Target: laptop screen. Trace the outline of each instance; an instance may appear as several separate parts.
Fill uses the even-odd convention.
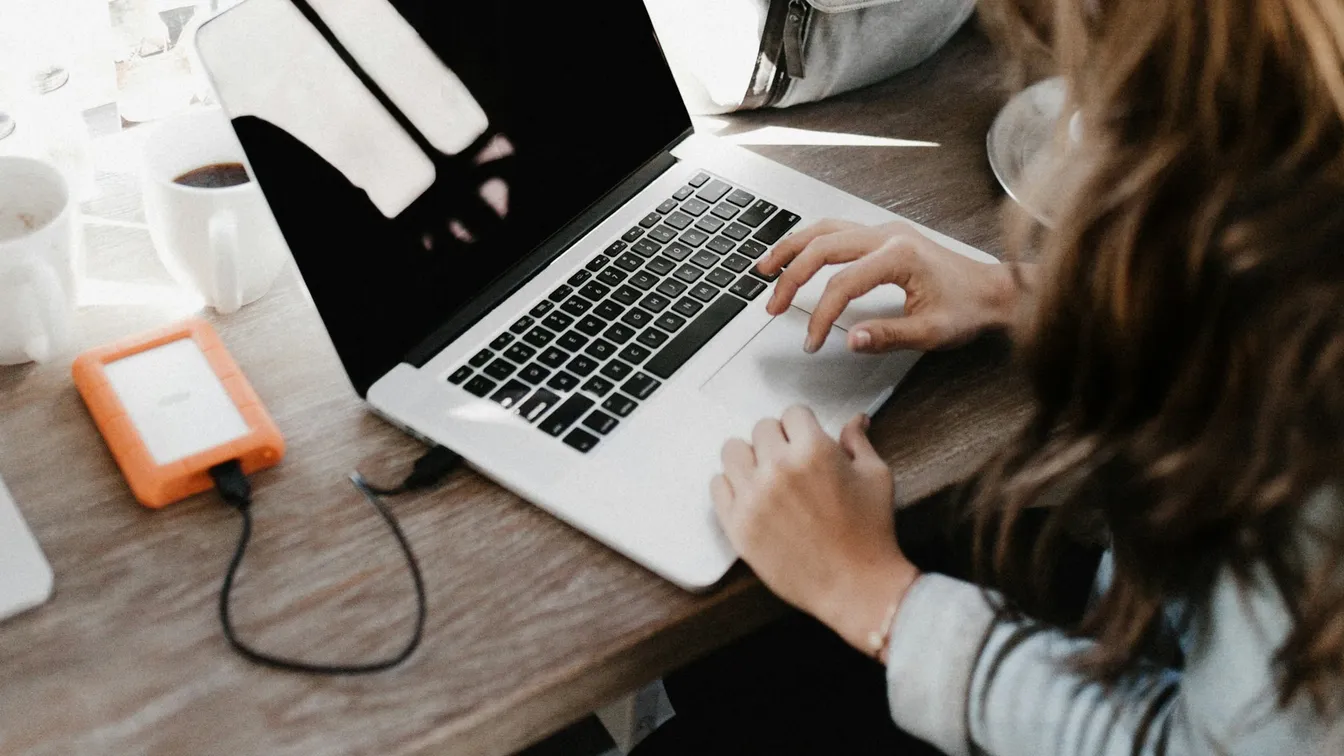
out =
[[[523,3],[428,0],[249,0],[202,28],[197,48],[353,384],[361,394],[419,343],[554,233],[676,139],[691,125],[642,3]]]

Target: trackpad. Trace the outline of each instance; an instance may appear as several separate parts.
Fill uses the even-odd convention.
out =
[[[814,355],[802,351],[810,315],[792,306],[786,313],[775,318],[705,384],[701,390],[721,405],[753,417],[778,417],[789,405],[802,404],[811,407],[828,432],[835,433],[856,414],[873,409],[877,401],[901,379],[918,357],[918,353],[902,352],[880,355],[855,354],[847,349],[845,331],[833,326],[825,345]]]

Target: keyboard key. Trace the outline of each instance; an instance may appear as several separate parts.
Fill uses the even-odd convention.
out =
[[[710,180],[710,176],[704,172],[699,172],[688,182],[691,187],[699,188],[700,187]]]
[[[640,298],[641,294],[640,290],[628,285],[623,285],[614,292],[611,296],[612,299],[626,305],[632,304]]]
[[[550,376],[551,371],[537,364],[533,363],[526,366],[519,372],[518,377],[529,384],[535,385],[539,384],[545,380]]]
[[[694,192],[694,187],[686,186],[674,193],[673,198],[679,201],[684,200]]]
[[[616,259],[614,264],[620,268],[628,272],[633,272],[639,269],[643,265],[644,261],[640,256],[630,252],[626,252]]]
[[[645,269],[660,277],[675,269],[676,263],[663,256],[659,256],[650,261],[646,264]]]
[[[702,303],[690,297],[684,297],[675,304],[673,308],[676,312],[686,317],[694,317],[703,307]]]
[[[603,366],[600,372],[604,376],[616,381],[622,380],[632,372],[633,368],[617,359],[614,359]]]
[[[642,373],[637,373],[622,385],[621,391],[634,397],[641,400],[646,399],[662,384],[660,382]]]
[[[599,361],[604,360],[613,355],[617,350],[616,346],[610,342],[600,338],[591,342],[584,350],[586,354]]]
[[[535,305],[528,314],[535,318],[543,316],[554,308],[554,303],[548,300],[544,300]]]
[[[636,332],[634,329],[627,325],[615,323],[604,332],[603,336],[607,339],[619,345],[627,342],[635,336]]]
[[[763,226],[754,233],[753,238],[767,245],[772,245],[781,238],[800,221],[800,216],[791,212],[782,210]]]
[[[682,327],[686,323],[686,319],[672,312],[668,312],[663,314],[655,321],[655,325],[669,332],[674,332]]]
[[[661,221],[661,216],[656,213],[650,213],[642,219],[639,223],[640,226],[646,229],[650,228],[657,224]]]
[[[513,362],[520,364],[530,359],[536,354],[536,350],[531,347],[521,343],[516,343],[507,350],[503,355]]]
[[[543,326],[557,332],[562,331],[571,325],[574,321],[573,317],[560,312],[555,312],[546,317],[542,322]]]
[[[733,250],[736,245],[732,240],[722,236],[717,236],[709,241],[706,248],[714,252],[719,255],[724,255]]]
[[[604,301],[594,310],[594,314],[608,321],[614,320],[620,316],[624,310],[624,307],[612,301]]]
[[[642,328],[652,322],[653,316],[646,311],[640,308],[631,308],[621,319],[622,323],[633,328],[638,329]],[[659,295],[650,295],[654,297]]]
[[[477,353],[469,360],[469,364],[473,367],[481,367],[488,363],[494,357],[494,353],[487,349],[483,349]],[[499,341],[497,338],[492,344]],[[503,343],[508,344],[507,340]],[[511,335],[509,340],[513,339]]]
[[[662,331],[656,328],[648,328],[638,336],[636,340],[641,344],[651,348],[656,349],[668,340],[668,335]]]
[[[595,410],[583,420],[583,425],[605,436],[618,425],[618,421],[613,417],[599,410]]]
[[[668,257],[679,262],[684,260],[693,253],[693,249],[680,242],[673,242],[662,251]]]
[[[593,372],[598,366],[597,362],[586,356],[580,355],[571,360],[566,367],[568,370],[580,376],[586,376]]]
[[[470,393],[478,397],[484,397],[492,391],[497,386],[497,382],[478,374],[464,385],[464,389]]]
[[[696,353],[734,317],[746,307],[746,302],[735,297],[721,296],[713,303],[680,334],[675,337],[652,358],[644,367],[647,372],[664,379],[668,378]],[[643,398],[637,394],[631,393],[638,398]]]
[[[562,371],[556,373],[547,383],[548,387],[567,392],[576,387],[579,383],[579,379],[567,372]]]
[[[591,451],[598,443],[599,439],[583,430],[579,429],[575,429],[563,438],[563,443],[583,453]]]
[[[510,343],[514,338],[513,334],[505,332],[499,335],[490,344],[491,348],[497,350],[502,349]]]
[[[518,411],[521,416],[529,422],[534,422],[561,401],[559,396],[543,388],[538,388],[520,407]]]
[[[708,234],[693,228],[683,233],[681,237],[681,241],[688,246],[693,247],[698,247],[710,238]]]
[[[641,289],[646,291],[652,288],[658,282],[658,278],[646,271],[641,271],[636,273],[629,279],[629,283]]]
[[[573,288],[563,284],[548,295],[548,299],[554,303],[558,303],[562,301],[573,293]]]
[[[461,385],[473,372],[471,367],[465,365],[460,367],[447,378],[448,382],[455,385]]]
[[[585,268],[574,273],[567,281],[570,286],[576,287],[580,286],[585,282],[592,277],[592,273]]]
[[[753,228],[758,227],[768,219],[778,210],[777,206],[764,200],[759,200],[738,219],[740,222]]]
[[[676,209],[679,203],[678,200],[672,199],[668,199],[656,208],[657,212],[663,215],[666,215]]]
[[[729,291],[748,300],[753,299],[763,291],[766,287],[765,283],[757,279],[750,276],[743,276]]]
[[[615,388],[614,384],[606,379],[599,376],[593,376],[583,385],[582,389],[597,396],[602,397],[609,393]]]
[[[741,273],[751,266],[751,260],[738,254],[733,254],[724,260],[723,267],[736,273]]]
[[[650,350],[638,344],[629,344],[618,353],[618,357],[626,361],[637,365],[647,359],[651,354]]]
[[[529,386],[517,380],[511,380],[492,395],[491,399],[507,409],[513,408],[525,398],[531,390]]]
[[[592,306],[591,302],[578,296],[574,296],[561,305],[561,309],[570,314],[576,316],[581,316],[587,312]]]
[[[750,205],[756,198],[752,195],[739,189],[732,192],[725,198],[727,202],[733,203],[736,206],[744,208]]]
[[[707,216],[700,219],[695,225],[696,228],[708,234],[714,234],[724,227],[724,221],[714,216]]]
[[[594,336],[606,327],[606,322],[594,315],[589,315],[581,320],[576,327],[577,330],[589,336]],[[571,349],[562,338],[561,345],[567,349]]]
[[[500,380],[506,379],[513,373],[514,365],[503,359],[497,359],[482,370],[483,372],[493,378]]]
[[[734,283],[736,278],[733,272],[721,267],[712,271],[706,276],[705,280],[715,286],[720,287],[728,286]]]
[[[604,284],[594,281],[587,284],[579,290],[579,294],[588,299],[595,301],[600,300],[610,292],[611,288]]]
[[[650,239],[642,239],[634,244],[631,249],[646,259],[656,255],[661,249],[661,245]]]
[[[537,358],[539,362],[551,368],[557,368],[563,365],[569,358],[569,353],[562,349],[552,346],[543,351],[541,355]]]
[[[746,240],[741,243],[738,248],[738,252],[755,259],[759,258],[769,247],[752,240]]]
[[[670,215],[664,219],[665,224],[679,231],[683,230],[690,226],[693,221],[692,217],[682,212],[678,211]]]
[[[698,252],[691,258],[691,262],[703,268],[708,269],[713,267],[718,263],[720,258],[715,253],[711,252],[706,249]]]
[[[666,244],[676,238],[678,230],[664,225],[656,227],[648,232],[648,238],[655,240],[660,243]]]
[[[771,275],[767,275],[761,272],[758,267],[753,267],[751,270],[751,275],[765,282],[772,282],[780,276],[780,272],[777,272]]]
[[[709,203],[717,203],[727,194],[732,190],[732,187],[725,182],[715,179],[700,189],[695,196],[699,199]]]
[[[625,243],[632,243],[642,236],[644,232],[643,228],[633,227],[624,234],[621,238]]]
[[[602,253],[609,258],[613,258],[626,249],[627,245],[627,242],[620,240],[616,240]]]
[[[636,402],[621,394],[617,394],[612,396],[602,403],[602,408],[606,410],[622,417],[626,417],[638,406]]]
[[[555,333],[541,327],[536,327],[527,333],[522,339],[535,347],[544,347],[550,343],[555,337]]]
[[[532,327],[535,321],[530,317],[524,317],[521,318],[512,325],[509,330],[515,334],[520,334]]]
[[[739,208],[724,201],[712,209],[712,214],[724,220],[731,220],[740,213]]]
[[[718,290],[707,283],[700,283],[691,289],[690,296],[707,303],[713,300],[718,295]]]
[[[685,202],[682,206],[682,211],[694,216],[700,216],[710,209],[711,205],[698,199],[692,199]]]
[[[605,255],[598,255],[587,263],[585,267],[588,271],[596,272],[600,271],[611,259]],[[624,242],[616,242],[622,245],[622,249],[624,249]]]
[[[674,298],[681,295],[687,288],[686,284],[674,279],[667,279],[657,287],[656,291],[670,298]]]
[[[608,286],[618,286],[626,278],[628,274],[614,267],[609,267],[601,272],[597,277],[597,280]]]
[[[578,394],[571,396],[541,422],[538,428],[552,436],[559,436],[582,417],[595,405],[595,401]]]
[[[751,229],[740,223],[730,223],[723,231],[723,235],[735,241],[741,241],[751,234]]]
[[[703,273],[703,269],[690,264],[684,264],[674,274],[676,278],[687,283],[692,283],[699,279]]]
[[[667,307],[670,303],[670,299],[658,293],[650,293],[643,298],[639,303],[641,307],[652,313],[656,313]],[[627,322],[627,319],[622,319]]]

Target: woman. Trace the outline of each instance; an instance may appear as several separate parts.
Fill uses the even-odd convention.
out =
[[[1058,0],[1043,9],[985,2],[982,10],[1006,22],[1014,49],[1049,48],[1067,79],[1083,126],[1048,229],[1012,236],[1013,247],[1039,250],[1039,265],[985,266],[950,253],[901,225],[867,229],[831,220],[794,235],[761,264],[767,273],[786,268],[768,306],[781,313],[799,287],[827,264],[854,263],[832,279],[812,319],[807,349],[815,349],[849,301],[879,285],[899,284],[909,294],[905,317],[858,325],[847,336],[856,351],[946,348],[996,327],[1010,328],[1034,396],[1034,413],[1022,433],[983,471],[966,506],[978,579],[996,591],[916,569],[893,537],[893,476],[865,438],[863,417],[829,439],[806,409],[794,408],[723,447],[723,471],[710,485],[720,518],[738,552],[777,595],[824,623],[850,645],[885,662],[890,711],[896,725],[948,753],[1029,756],[1091,754],[1344,754],[1344,508],[1338,491],[1344,454],[1344,4],[1337,0]],[[1097,594],[1079,620],[1067,621],[1056,596],[1060,550],[1091,533],[1109,549],[1097,573]],[[1166,638],[1177,641],[1173,661],[1157,653]]]

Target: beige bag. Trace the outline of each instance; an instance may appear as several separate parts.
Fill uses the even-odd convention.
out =
[[[689,108],[696,114],[710,114],[765,107],[783,107],[816,100],[872,84],[918,64],[942,47],[973,13],[975,0],[645,0],[664,50]]]

